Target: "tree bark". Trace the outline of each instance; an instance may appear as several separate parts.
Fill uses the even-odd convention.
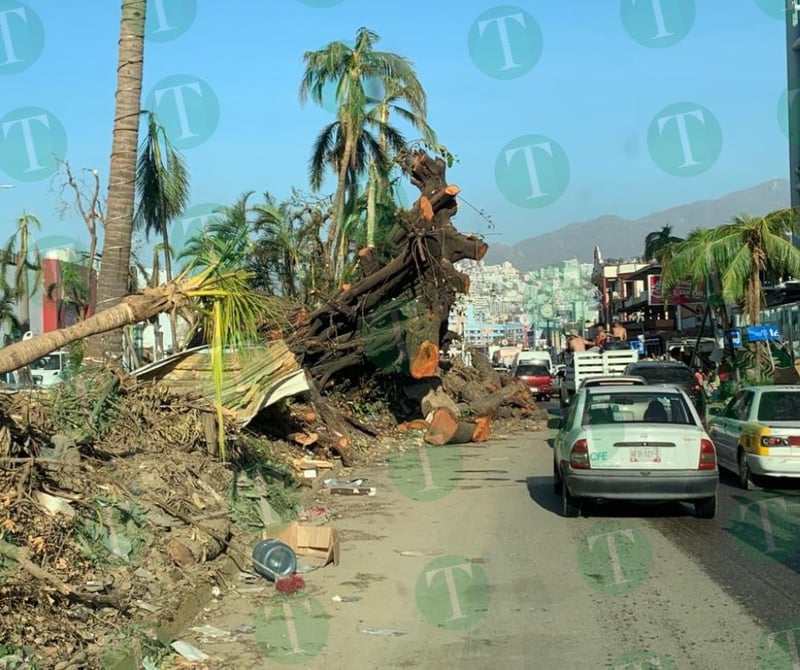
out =
[[[128,291],[128,286],[135,193],[135,179],[141,104],[146,0],[122,0],[117,72],[117,88],[111,157],[110,162],[107,211],[101,267],[98,282],[96,311],[100,311],[115,307]],[[86,356],[97,360],[121,358],[123,347],[122,332],[113,330],[103,332],[103,336],[90,341]]]

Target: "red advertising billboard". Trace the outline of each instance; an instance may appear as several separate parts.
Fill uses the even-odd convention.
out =
[[[665,301],[661,286],[661,275],[650,275],[648,278],[648,304],[653,305],[676,304],[697,304],[706,302],[706,297],[704,292],[696,290],[692,290],[688,282],[681,282],[675,285],[667,301]]]

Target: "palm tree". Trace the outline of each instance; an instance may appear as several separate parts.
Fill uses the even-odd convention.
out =
[[[134,229],[143,230],[148,241],[151,233],[155,233],[161,237],[164,254],[164,268],[167,282],[172,281],[172,253],[169,242],[169,224],[183,213],[189,201],[190,192],[188,171],[184,159],[170,141],[163,126],[159,124],[154,113],[148,112],[147,134],[141,145],[137,164],[136,185],[139,197],[139,201],[134,220]],[[170,316],[170,325],[173,348],[177,351],[177,315],[173,312]]]
[[[673,228],[670,224],[665,224],[660,230],[649,233],[645,238],[645,244],[643,258],[644,261],[656,260],[659,264],[664,264],[669,258],[673,250],[675,245],[683,241],[683,238],[673,236],[672,232]]]
[[[204,231],[189,238],[178,259],[188,259],[188,270],[197,271],[219,264],[223,259],[232,266],[241,268],[247,266],[248,259],[253,247],[252,237],[253,225],[248,216],[250,211],[248,201],[254,192],[250,191],[242,194],[233,206],[223,207],[209,221]]]
[[[338,40],[317,51],[309,51],[304,54],[305,69],[300,86],[300,99],[303,104],[310,97],[322,107],[325,87],[330,81],[336,84],[338,109],[336,122],[323,129],[316,141],[312,153],[310,173],[312,188],[320,189],[324,166],[333,167],[337,180],[329,238],[329,253],[338,245],[338,250],[332,258],[334,274],[341,264],[343,244],[336,244],[345,214],[345,197],[353,189],[357,176],[363,173],[369,163],[365,158],[368,149],[384,169],[388,163],[378,141],[372,135],[363,133],[368,114],[367,107],[369,102],[365,89],[365,82],[370,79],[377,80],[388,90],[396,90],[397,85],[415,91],[414,99],[418,101],[424,115],[425,109],[425,96],[410,60],[393,53],[373,50],[380,37],[366,28],[359,28],[353,48]],[[387,141],[391,143],[391,135],[397,139],[398,134],[387,131]]]
[[[744,214],[734,217],[730,223],[714,228],[695,231],[684,241],[675,246],[673,255],[663,271],[662,280],[667,290],[679,282],[687,280],[696,287],[703,287],[707,279],[718,280],[721,299],[728,304],[740,303],[743,313],[751,325],[759,324],[763,298],[763,280],[768,274],[800,277],[800,252],[786,236],[794,229],[795,222],[793,210],[779,210],[762,217],[754,217]]]
[[[117,67],[117,86],[107,202],[107,209],[101,267],[98,279],[97,310],[107,309],[117,304],[127,292],[129,272],[134,211],[137,152],[140,115],[146,6],[146,0],[121,0],[121,15]],[[123,345],[122,332],[109,332],[99,339],[95,339],[90,347],[92,356],[100,358],[121,356]]]
[[[18,307],[18,323],[23,334],[31,328],[30,310],[30,299],[35,292],[41,278],[41,262],[38,249],[32,239],[31,228],[41,230],[41,222],[35,215],[24,212],[16,223],[16,231],[9,239],[2,253],[0,261],[0,273],[4,275],[5,283],[5,274],[10,264],[14,266],[12,281],[10,287]]]
[[[395,114],[421,133],[424,144],[433,148],[438,148],[436,134],[426,121],[426,100],[424,91],[420,85],[409,86],[397,80],[392,79],[383,82],[383,96],[379,99],[370,99],[371,108],[368,112],[368,119],[378,127],[378,139],[381,150],[387,158],[390,149],[387,134],[390,115]],[[389,185],[389,173],[380,171],[375,161],[371,159],[369,167],[367,225],[366,244],[367,248],[374,248],[378,217],[377,203],[395,203]]]

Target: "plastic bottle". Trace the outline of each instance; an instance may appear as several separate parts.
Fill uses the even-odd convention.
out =
[[[254,547],[252,554],[255,571],[262,576],[272,581],[294,574],[297,568],[297,559],[293,550],[286,544],[277,540],[263,540]]]

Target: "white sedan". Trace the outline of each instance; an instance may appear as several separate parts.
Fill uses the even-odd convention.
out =
[[[713,518],[716,513],[719,475],[715,447],[705,430],[701,419],[685,392],[676,386],[632,385],[628,386],[595,386],[579,390],[563,418],[556,422],[559,429],[554,441],[554,491],[561,496],[563,516],[578,516],[587,500],[682,501],[693,503],[698,518]]]

